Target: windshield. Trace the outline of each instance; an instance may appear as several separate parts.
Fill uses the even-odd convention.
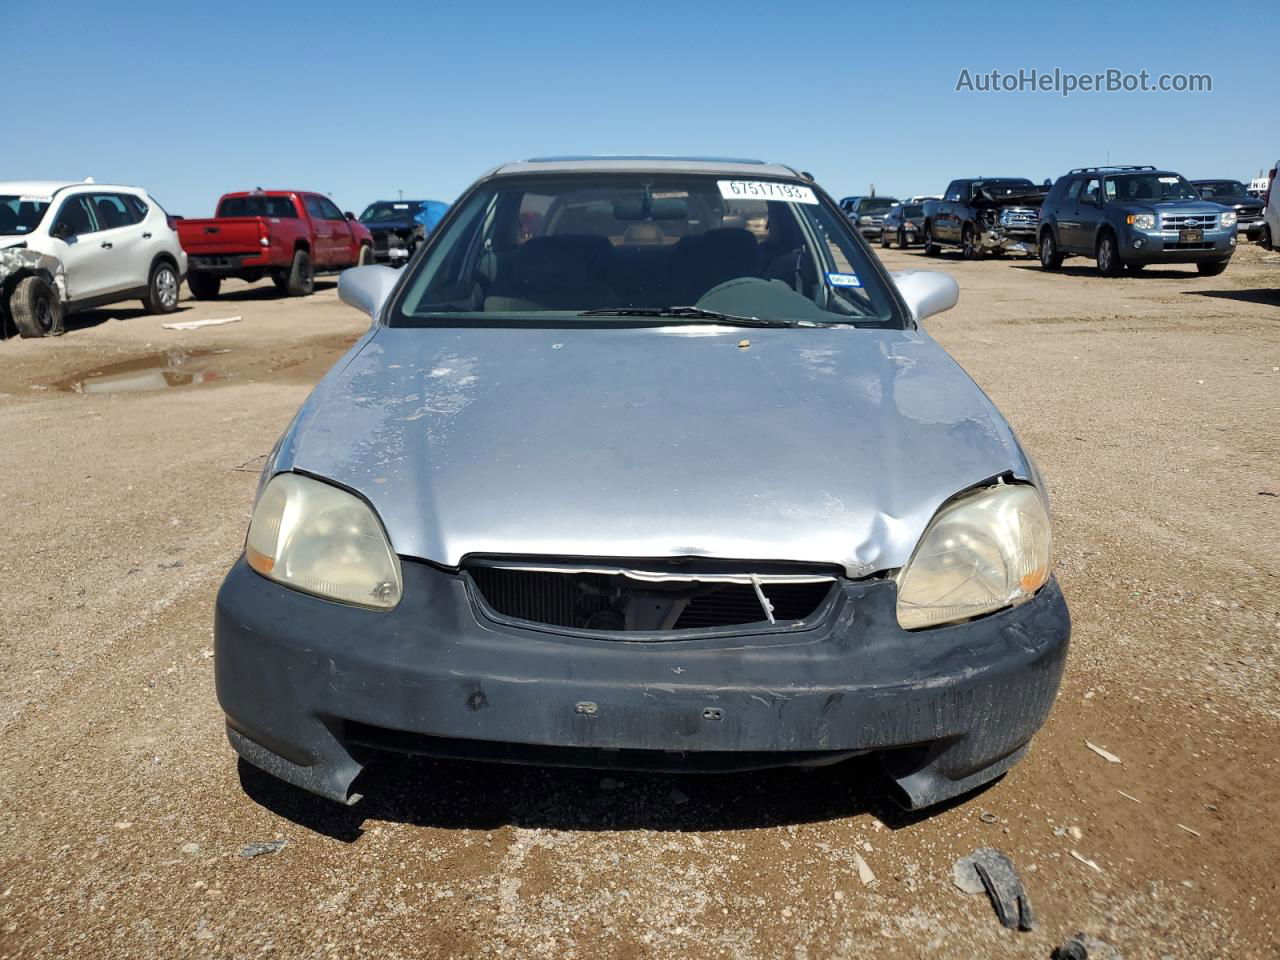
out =
[[[877,197],[865,199],[860,203],[858,208],[859,212],[879,212],[888,210],[898,203],[896,199],[888,197]]]
[[[1132,174],[1107,178],[1106,183],[1107,200],[1132,201],[1150,201],[1193,200],[1200,199],[1200,196],[1187,180],[1176,174],[1148,173],[1150,174]]]
[[[360,216],[360,222],[373,222],[410,219],[417,214],[421,207],[421,203],[413,201],[401,201],[399,202],[376,202],[369,205]]]
[[[1243,183],[1236,181],[1226,180],[1222,181],[1211,181],[1198,183],[1196,186],[1201,196],[1206,198],[1215,197],[1236,197],[1246,195],[1247,191]]]
[[[850,323],[900,327],[905,323],[881,272],[838,210],[806,184],[777,181],[734,181],[707,175],[633,174],[559,175],[488,180],[466,198],[436,234],[429,253],[406,283],[390,322],[400,326],[463,319],[577,319],[589,312],[594,323],[625,310],[630,316],[655,316],[678,307],[698,307],[680,314],[680,322],[711,322],[707,312],[768,321]]]
[[[17,195],[0,195],[0,236],[27,235],[38,225],[50,203],[49,199]]]

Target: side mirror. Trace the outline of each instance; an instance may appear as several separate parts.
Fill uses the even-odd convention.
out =
[[[339,274],[338,287],[338,294],[341,301],[368,314],[375,321],[401,275],[400,271],[381,265],[367,265],[348,269]]]
[[[928,317],[949,310],[959,302],[959,286],[951,275],[936,271],[907,270],[894,272],[890,275],[918,323]]]
[[[67,221],[61,221],[53,226],[50,232],[50,236],[56,239],[66,241],[74,236],[71,226]]]

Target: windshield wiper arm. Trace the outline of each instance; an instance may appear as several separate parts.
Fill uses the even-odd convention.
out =
[[[734,315],[692,306],[671,306],[656,308],[608,308],[583,311],[577,315],[581,317],[601,317],[608,316],[631,317],[646,317],[701,320],[727,325],[754,327],[816,327],[829,325],[814,321]]]

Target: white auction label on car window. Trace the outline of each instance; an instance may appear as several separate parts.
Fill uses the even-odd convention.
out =
[[[794,184],[768,181],[720,180],[718,184],[721,195],[727,199],[750,200],[770,200],[814,204],[818,204],[818,199],[810,187]]]

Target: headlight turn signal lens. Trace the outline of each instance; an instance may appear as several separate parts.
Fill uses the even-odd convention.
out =
[[[999,484],[964,496],[942,507],[927,528],[910,561],[897,575],[898,590],[897,617],[903,629],[918,629],[963,620],[1021,603],[1033,596],[1048,579],[1051,567],[1051,535],[1047,509],[1039,492],[1032,486]]]
[[[261,575],[292,588],[339,602],[380,609],[394,608],[402,594],[401,567],[374,512],[365,501],[337,487],[295,473],[281,473],[269,480],[255,506],[246,543],[246,558],[249,566]]]

